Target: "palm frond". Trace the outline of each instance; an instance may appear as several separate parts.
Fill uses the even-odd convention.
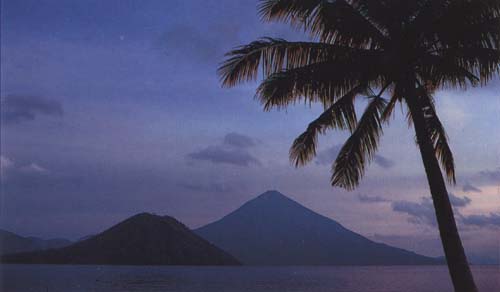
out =
[[[290,160],[296,167],[304,165],[310,161],[316,154],[317,142],[318,134],[324,134],[329,129],[348,129],[352,131],[356,128],[357,121],[354,106],[354,99],[356,95],[367,91],[367,87],[364,85],[359,85],[340,98],[317,118],[309,124],[305,132],[304,132],[294,140],[289,152]]]
[[[433,54],[426,54],[420,58],[416,72],[417,72],[420,77],[422,83],[432,83],[435,88],[439,87],[443,88],[450,87],[460,87],[465,89],[469,84],[476,85],[481,80],[473,72],[469,71],[470,68],[465,67],[458,60]]]
[[[218,69],[218,73],[221,78],[221,82],[223,86],[230,87],[242,82],[255,80],[258,76],[259,68],[262,68],[263,77],[266,78],[273,74],[287,69],[291,69],[331,60],[350,58],[359,54],[365,54],[358,49],[322,43],[310,42],[290,42],[282,39],[270,38],[263,38],[246,45],[241,46],[226,54],[227,58]]]
[[[500,42],[500,1],[496,0],[480,0],[476,1],[464,0],[432,0],[427,3],[412,23],[412,29],[418,32],[423,39],[422,41],[431,43],[436,41],[436,45],[441,48],[471,46],[489,48],[499,48]]]
[[[339,73],[345,70],[347,66],[337,66],[338,72],[328,63],[321,63],[312,65],[273,74],[261,83],[257,89],[255,97],[262,103],[266,111],[273,108],[282,109],[302,100],[309,103],[320,102],[325,105],[332,104],[336,97],[342,96],[348,92],[359,83],[359,79]]]
[[[457,48],[446,48],[435,52],[448,63],[454,63],[458,66],[467,70],[479,78],[483,84],[490,80],[493,76],[500,73],[500,48],[497,49],[468,47],[461,47]],[[498,25],[500,26],[500,21]]]
[[[380,136],[382,135],[382,123],[381,116],[385,109],[386,105],[386,101],[379,96],[373,98],[363,114],[355,130],[342,147],[332,167],[331,185],[338,186],[350,190],[356,187],[365,172],[365,167],[373,158],[377,149]]]
[[[364,15],[379,27],[382,31],[386,31],[389,36],[393,36],[401,33],[403,25],[406,26],[411,19],[414,19],[425,4],[423,0],[386,1],[360,0],[350,1],[355,2],[358,10],[362,10]]]
[[[384,111],[381,116],[381,120],[384,122],[388,123],[390,118],[391,117],[394,110],[395,106],[398,101],[398,99],[396,96],[392,96],[387,105]]]
[[[402,86],[398,83],[396,82],[393,87],[391,97],[381,117],[382,121],[388,123],[390,118],[391,117],[397,102],[402,100],[402,99],[404,95]]]
[[[496,16],[486,19],[478,20],[476,19],[468,21],[457,17],[456,20],[451,20],[446,27],[436,27],[433,33],[433,37],[439,40],[439,47],[443,48],[450,47],[476,47],[494,49],[500,49],[500,16]],[[455,23],[451,23],[451,21],[455,21]]]
[[[356,5],[358,1],[335,0],[337,1],[313,0],[306,1],[302,0],[263,0],[259,6],[259,11],[264,21],[278,21],[287,22],[299,28],[302,28],[310,33],[314,37],[319,37],[320,41],[335,44],[347,44],[353,47],[375,48],[380,46],[386,39],[385,33],[365,16],[360,6]]]
[[[330,106],[336,99],[346,94],[355,87],[360,84],[366,84],[371,87],[377,87],[384,83],[387,78],[386,70],[386,66],[381,66],[380,54],[369,53],[365,52],[367,54],[357,54],[356,58],[348,58],[340,60],[317,63],[272,74],[265,80],[260,85],[257,89],[256,97],[264,106],[265,111],[274,108],[281,109],[302,100],[309,103],[320,102],[326,107]]]

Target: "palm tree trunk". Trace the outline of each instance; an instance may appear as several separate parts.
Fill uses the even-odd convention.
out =
[[[452,208],[444,179],[437,159],[435,155],[433,144],[428,133],[424,115],[424,111],[417,98],[407,98],[407,103],[409,107],[413,122],[420,151],[427,177],[435,210],[439,231],[450,275],[456,292],[476,292],[477,290],[468,263],[457,228]]]

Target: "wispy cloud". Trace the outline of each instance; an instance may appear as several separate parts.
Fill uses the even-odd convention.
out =
[[[246,148],[255,146],[256,144],[255,140],[248,136],[233,132],[227,134],[224,138],[223,143],[224,145],[233,146],[239,148]]]
[[[426,224],[435,226],[437,224],[435,214],[433,203],[431,199],[427,197],[422,197],[420,202],[403,201],[396,201],[391,204],[393,211],[409,215],[408,220],[410,223],[421,224]],[[450,202],[454,207],[458,208],[462,208],[468,206],[472,202],[470,198],[465,196],[460,198],[452,193],[449,193]],[[459,211],[457,209],[457,214],[461,216]]]
[[[464,184],[462,188],[463,192],[472,192],[481,193],[482,191],[482,190],[468,182],[465,184]]]
[[[248,152],[244,150],[238,149],[228,149],[223,146],[215,145],[217,146],[210,146],[199,151],[188,154],[188,157],[195,160],[208,161],[215,163],[223,163],[236,165],[241,166],[259,165],[260,163],[257,159]]]
[[[451,204],[455,207],[464,207],[470,204],[472,201],[469,197],[465,196],[463,197],[459,197],[453,194],[454,193],[449,193],[449,196]]]
[[[391,160],[383,156],[379,155],[375,155],[374,158],[374,162],[379,166],[386,169],[392,168],[395,164],[394,161]]]
[[[481,177],[489,181],[496,182],[494,183],[500,182],[500,167],[497,168],[493,170],[488,170],[480,171],[479,174]]]
[[[462,220],[462,222],[469,225],[473,225],[481,227],[500,227],[500,214],[498,213],[491,213],[487,215],[475,215],[463,216],[461,220]]]
[[[429,198],[422,198],[421,202],[399,201],[393,202],[391,206],[392,206],[393,211],[403,213],[409,215],[408,222],[418,224],[423,224],[436,225],[436,220],[432,202]]]
[[[9,179],[29,176],[30,177],[48,174],[51,172],[46,168],[37,163],[33,162],[27,164],[18,162],[8,157],[2,155],[0,158],[0,174],[3,181]]]
[[[225,183],[215,182],[206,184],[200,183],[191,182],[187,182],[185,183],[178,183],[179,186],[183,188],[191,191],[212,192],[228,192],[234,189],[233,188],[233,187]]]
[[[1,108],[2,120],[6,125],[19,123],[34,120],[39,115],[54,116],[59,117],[63,115],[64,111],[61,103],[55,100],[39,96],[19,95],[6,95],[1,102]]]
[[[0,154],[0,176],[5,176],[10,168],[14,166],[14,164],[12,160],[5,156],[1,156]]]
[[[19,170],[28,173],[32,173],[45,174],[49,172],[45,167],[43,167],[36,163],[32,163],[30,164],[19,168]]]
[[[362,194],[358,194],[357,197],[360,202],[365,203],[378,203],[391,202],[391,200],[378,196],[371,196]]]
[[[248,148],[255,146],[255,141],[251,138],[247,136],[232,132],[225,136],[222,143],[218,145],[212,145],[198,151],[187,154],[187,157],[193,160],[203,161],[207,161],[218,164],[230,164],[240,166],[260,165],[260,161],[249,152]]]

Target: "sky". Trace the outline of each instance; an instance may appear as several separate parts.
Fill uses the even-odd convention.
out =
[[[276,189],[307,207],[339,222],[348,228],[372,239],[433,256],[442,255],[431,201],[413,131],[405,121],[405,113],[400,109],[384,132],[379,151],[358,188],[350,192],[329,186],[330,167],[347,134],[333,131],[321,138],[317,158],[307,166],[296,169],[288,161],[288,151],[292,142],[321,111],[321,106],[297,105],[286,110],[265,112],[253,97],[258,83],[249,83],[230,89],[221,88],[216,69],[230,49],[264,36],[281,37],[290,40],[308,40],[307,36],[282,24],[261,22],[256,9],[257,1],[203,0],[180,1],[140,0],[92,0],[74,1],[52,0],[3,0],[1,4],[1,169],[0,227],[26,236],[78,238],[98,232],[134,214],[145,211],[173,216],[193,229],[216,220],[268,189]],[[444,90],[437,93],[437,110],[447,131],[456,162],[457,184],[449,189],[462,238],[469,257],[496,259],[500,258],[500,113],[500,80],[494,79],[485,87],[466,90]],[[360,111],[365,102],[356,105]]]

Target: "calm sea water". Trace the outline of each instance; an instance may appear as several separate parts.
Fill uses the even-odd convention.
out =
[[[0,265],[0,291],[146,291],[227,292],[289,291],[297,292],[301,291],[314,292],[332,291],[339,292],[346,291],[353,292],[370,291],[419,292],[452,291],[448,273],[445,266],[405,266],[383,267],[191,267],[119,266],[79,266],[57,265]],[[473,272],[481,292],[500,291],[500,266],[473,266]]]

